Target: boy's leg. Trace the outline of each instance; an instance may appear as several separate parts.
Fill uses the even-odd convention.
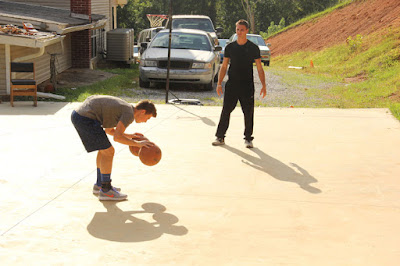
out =
[[[217,130],[216,135],[217,138],[221,138],[223,139],[225,138],[225,134],[229,126],[230,120],[230,115],[231,113],[235,108],[238,100],[237,93],[234,92],[230,90],[225,90],[224,98],[223,103],[223,108],[221,114],[220,119]]]
[[[106,134],[99,121],[88,118],[80,115],[74,110],[71,115],[71,120],[79,135],[88,153],[89,152],[98,151],[96,162],[97,168],[100,169],[100,179],[98,173],[97,181],[93,188],[93,192],[97,194],[100,189],[97,185],[101,185],[101,174],[109,175],[104,177],[105,180],[109,180],[109,184],[111,181],[110,176],[111,174],[113,157],[115,152]],[[112,188],[118,191],[121,191],[117,188]]]
[[[239,99],[244,116],[244,120],[245,128],[244,132],[245,140],[250,141],[254,140],[253,139],[253,135],[254,119],[254,93],[250,95],[248,95],[244,94],[239,97]]]
[[[101,155],[99,151],[97,154],[96,160],[97,172],[97,176],[96,185],[100,187],[101,187],[101,176],[100,165]]]
[[[113,158],[115,153],[115,149],[112,146],[107,149],[103,150],[99,150],[96,162],[98,167],[100,168],[101,176],[101,182],[103,191],[107,191],[111,189],[111,175]]]
[[[100,168],[101,168],[102,153],[99,151],[98,151],[96,160],[97,170],[97,178],[96,182],[93,187],[93,192],[94,194],[98,194],[99,193],[102,186],[102,176]],[[111,187],[115,190],[119,192],[121,191],[121,189],[117,187]],[[105,180],[109,179],[107,178],[109,177],[105,176]],[[112,179],[110,178],[109,178],[110,180]]]
[[[119,191],[111,186],[111,175],[113,159],[115,152],[115,150],[112,146],[107,149],[99,150],[98,155],[101,177],[101,189],[99,192],[99,200],[123,200],[127,198],[127,195],[117,192]]]

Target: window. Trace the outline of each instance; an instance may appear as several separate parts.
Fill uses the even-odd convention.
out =
[[[97,29],[95,30],[91,30],[91,58],[95,58],[100,52],[104,51],[105,39],[104,37],[105,33],[103,30],[104,29]]]

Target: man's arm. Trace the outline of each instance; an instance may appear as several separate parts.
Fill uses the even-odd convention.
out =
[[[141,147],[144,146],[150,146],[154,145],[153,143],[148,141],[149,140],[133,140],[129,138],[130,134],[125,134],[126,127],[124,125],[121,121],[119,121],[116,128],[105,128],[105,132],[108,134],[113,136],[114,141],[118,142],[125,145]]]
[[[260,96],[261,94],[263,99],[265,97],[267,92],[266,91],[265,75],[263,67],[261,62],[261,58],[259,58],[255,60],[256,65],[259,77],[260,80],[262,84],[262,88],[260,92]]]
[[[222,65],[219,72],[218,81],[216,91],[219,97],[220,96],[223,94],[222,87],[222,82],[226,74],[228,65],[230,58],[224,57]]]

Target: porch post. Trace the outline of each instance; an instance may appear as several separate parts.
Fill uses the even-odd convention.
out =
[[[9,44],[5,44],[5,70],[6,78],[5,76],[6,90],[8,95],[10,95],[10,82],[11,84],[10,75],[10,70],[11,72],[10,65],[10,61],[11,63],[10,56],[10,46]]]

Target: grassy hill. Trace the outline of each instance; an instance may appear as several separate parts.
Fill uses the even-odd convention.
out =
[[[327,99],[328,107],[353,108],[369,108],[384,107],[389,108],[396,117],[400,120],[400,16],[400,6],[397,0],[358,0],[336,9],[332,9],[321,16],[315,16],[302,23],[266,40],[272,44],[272,67],[281,71],[288,71],[287,66],[299,66],[303,68],[302,72],[332,78],[339,82],[339,85],[323,90],[315,91],[311,90],[307,93],[317,93],[319,97]],[[311,59],[315,67],[311,67]]]

